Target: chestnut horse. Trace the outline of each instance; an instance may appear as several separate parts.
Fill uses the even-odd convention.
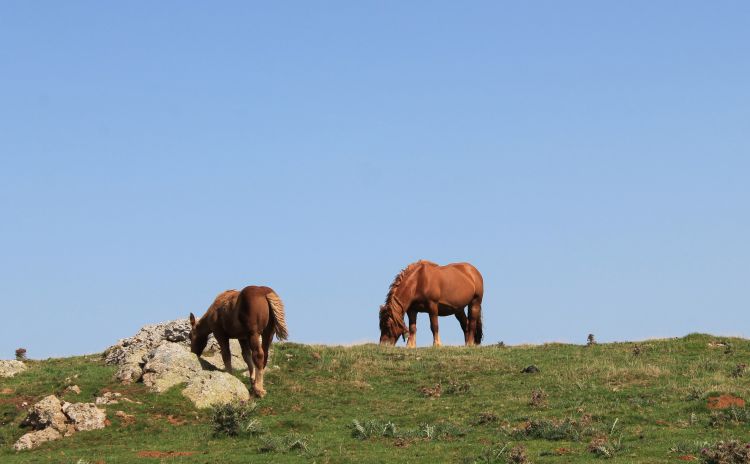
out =
[[[190,335],[192,353],[200,356],[205,348],[210,334],[213,333],[219,345],[226,372],[232,372],[229,339],[238,339],[241,346],[243,358],[247,364],[253,384],[253,392],[261,398],[266,392],[263,386],[263,370],[267,364],[269,351],[274,333],[279,340],[286,340],[288,336],[283,303],[276,293],[270,287],[247,286],[242,291],[228,290],[218,295],[205,314],[197,322],[194,315],[190,313],[191,330]]]
[[[408,331],[407,347],[416,347],[416,321],[418,312],[425,312],[429,314],[434,346],[441,346],[439,334],[438,316],[454,315],[458,320],[464,333],[466,346],[479,345],[483,337],[481,307],[483,295],[483,278],[475,267],[467,263],[457,263],[441,266],[429,261],[422,260],[409,265],[396,276],[389,289],[385,304],[380,307],[381,344],[394,345],[399,337],[405,338]],[[409,323],[408,330],[404,322],[404,314],[408,315]],[[468,306],[468,317],[463,310]]]

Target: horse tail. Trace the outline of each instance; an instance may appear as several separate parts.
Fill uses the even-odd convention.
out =
[[[275,333],[278,340],[287,340],[288,336],[288,330],[285,318],[284,305],[280,298],[276,293],[272,291],[265,295],[270,307],[274,325]]]
[[[483,337],[482,318],[482,313],[480,308],[480,310],[479,317],[476,323],[475,337],[475,343],[476,345],[480,345]]]

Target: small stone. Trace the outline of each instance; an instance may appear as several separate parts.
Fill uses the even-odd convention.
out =
[[[92,403],[65,403],[63,406],[63,411],[70,419],[73,425],[77,431],[81,431],[101,429],[106,426],[106,412],[98,408]]]
[[[27,367],[23,362],[16,360],[0,360],[0,377],[4,378],[8,378],[12,377],[21,372],[26,371]]]
[[[27,433],[18,439],[13,448],[17,451],[33,449],[46,442],[56,440],[62,438],[62,436],[59,431],[51,427],[49,427],[44,429]]]
[[[118,399],[122,396],[120,392],[104,392],[102,396],[95,398],[95,405],[111,405],[119,403]]]
[[[81,390],[79,386],[75,385],[70,385],[72,386],[68,386],[64,391],[64,393],[71,393],[80,394],[81,392]]]

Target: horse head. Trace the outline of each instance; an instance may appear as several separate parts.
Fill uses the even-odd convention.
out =
[[[381,331],[380,344],[394,346],[400,336],[405,342],[407,330],[405,325],[402,320],[398,320],[396,316],[392,312],[386,305],[381,305],[380,310],[380,327]]]
[[[196,322],[196,319],[193,313],[191,311],[189,318],[191,326],[190,334],[191,350],[194,354],[200,356],[204,350],[207,344],[208,340],[208,334],[204,335],[199,332],[198,328],[198,324],[200,321]]]

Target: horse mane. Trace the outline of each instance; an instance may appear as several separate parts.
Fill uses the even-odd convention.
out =
[[[399,317],[393,313],[393,302],[395,298],[395,293],[404,280],[409,275],[420,265],[426,264],[428,265],[439,266],[435,263],[427,260],[419,260],[408,265],[397,274],[390,285],[384,305],[380,308],[380,315],[381,327],[389,317],[392,317],[395,321],[401,325],[403,325],[403,314]]]

